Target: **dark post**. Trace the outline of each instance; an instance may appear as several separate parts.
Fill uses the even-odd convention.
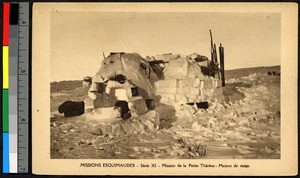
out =
[[[217,54],[216,47],[215,43],[214,45],[214,64],[213,62],[214,66],[214,71],[216,71],[218,75],[218,79],[220,79],[220,74],[219,67],[217,66],[219,66]]]
[[[220,55],[220,61],[221,73],[222,87],[226,86],[225,85],[225,77],[224,62],[224,46],[223,48],[221,42],[220,45],[219,49]]]
[[[208,75],[211,76],[212,74],[211,73],[211,69],[214,65],[214,52],[213,39],[211,29],[209,30],[211,41],[211,62],[208,66]]]
[[[223,77],[222,75],[223,81],[223,86],[225,86],[225,67],[224,60],[225,62],[224,51],[224,47],[222,47],[222,51],[223,65]]]
[[[222,48],[221,43],[219,48],[220,60],[220,67],[221,77],[221,81],[223,77],[223,76],[222,72],[223,74],[222,69]]]
[[[216,45],[214,43],[214,49],[213,47],[214,51],[214,63],[217,64],[218,62],[217,54],[216,49]]]
[[[211,30],[209,30],[210,34],[211,42],[211,54],[212,54],[211,58],[212,56],[211,60],[213,61],[214,57],[213,53],[214,55],[214,50],[213,39]]]
[[[105,53],[103,51],[103,57],[105,60]]]

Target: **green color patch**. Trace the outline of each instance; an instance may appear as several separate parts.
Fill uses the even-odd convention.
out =
[[[9,105],[8,101],[9,103],[9,97],[8,99],[9,93],[7,89],[3,89],[2,102],[2,110],[3,126],[3,132],[8,132],[9,130]]]

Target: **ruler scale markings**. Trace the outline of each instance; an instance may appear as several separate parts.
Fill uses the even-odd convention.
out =
[[[18,36],[23,37],[24,37],[23,39],[19,39],[19,43],[21,43],[21,45],[19,45],[19,51],[22,51],[19,53],[23,56],[28,56],[29,54],[27,48],[28,50],[28,35],[25,34],[29,34],[28,27],[29,26],[24,27],[26,26],[21,26],[19,27],[20,35]],[[28,62],[27,62],[23,60],[19,60],[19,67],[19,74],[28,74]],[[20,62],[24,62],[22,63],[20,63]]]
[[[29,95],[28,91],[29,77],[28,79],[29,69],[29,12],[29,2],[20,2],[19,5],[19,26],[18,24],[19,30],[19,40],[18,44],[19,49],[18,78],[19,76],[18,83],[18,87],[19,91],[18,100],[19,105],[18,112],[19,115],[18,120],[18,136],[19,140],[18,145],[18,173],[27,173],[28,171],[28,113],[28,99]]]

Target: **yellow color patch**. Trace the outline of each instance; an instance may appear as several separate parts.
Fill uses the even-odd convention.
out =
[[[9,78],[9,47],[7,46],[3,46],[3,89],[8,89],[9,87],[9,80],[8,82]]]

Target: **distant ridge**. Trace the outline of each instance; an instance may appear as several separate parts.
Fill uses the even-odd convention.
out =
[[[277,66],[262,66],[258,67],[242,68],[229,70],[225,70],[225,75],[226,79],[233,78],[242,77],[247,76],[254,73],[266,74],[267,76],[268,71],[273,71],[280,72],[280,65],[275,65]]]
[[[66,81],[52,82],[50,84],[50,91],[51,93],[55,92],[64,91],[73,90],[77,88],[82,87],[82,81],[80,80],[68,80],[70,81]]]
[[[273,66],[264,66],[254,67],[240,68],[234,69],[224,70],[227,71],[242,70],[245,69],[259,69],[272,68],[276,68],[280,69],[280,65],[277,65]]]

